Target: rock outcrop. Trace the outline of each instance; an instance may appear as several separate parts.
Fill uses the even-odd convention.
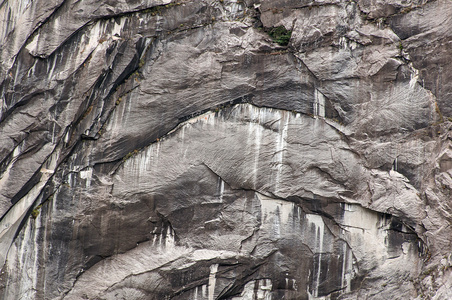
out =
[[[0,1],[0,96],[0,299],[447,299],[452,298],[452,197],[452,108],[450,104],[452,61],[450,53],[452,2],[444,0],[383,1],[297,0],[138,0],[131,1],[55,0],[15,1]]]

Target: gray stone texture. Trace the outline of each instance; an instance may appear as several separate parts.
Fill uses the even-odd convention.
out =
[[[452,2],[444,0],[429,1],[251,0],[18,1],[2,0],[0,8],[0,299],[267,299],[448,299],[452,297],[452,197],[452,108],[450,104],[452,61],[450,53]],[[277,43],[268,33],[281,25],[292,32],[288,44]]]

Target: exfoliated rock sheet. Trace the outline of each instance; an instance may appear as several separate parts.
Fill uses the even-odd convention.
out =
[[[447,0],[11,0],[0,0],[0,299],[11,300],[165,300],[261,300],[452,299],[452,51],[452,2]]]

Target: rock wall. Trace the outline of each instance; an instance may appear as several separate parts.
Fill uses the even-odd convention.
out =
[[[139,0],[123,1],[65,0],[0,0],[0,237],[0,299],[9,299],[369,299],[448,299],[452,297],[452,201],[452,108],[450,104],[452,61],[450,52],[452,3],[446,0],[371,0]]]

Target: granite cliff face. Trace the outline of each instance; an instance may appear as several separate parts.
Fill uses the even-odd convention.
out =
[[[0,268],[0,299],[448,299],[452,298],[452,196],[452,108],[450,104],[452,65],[451,51],[452,2],[444,0],[356,0],[141,0],[119,1],[69,0],[4,0],[0,2]]]

